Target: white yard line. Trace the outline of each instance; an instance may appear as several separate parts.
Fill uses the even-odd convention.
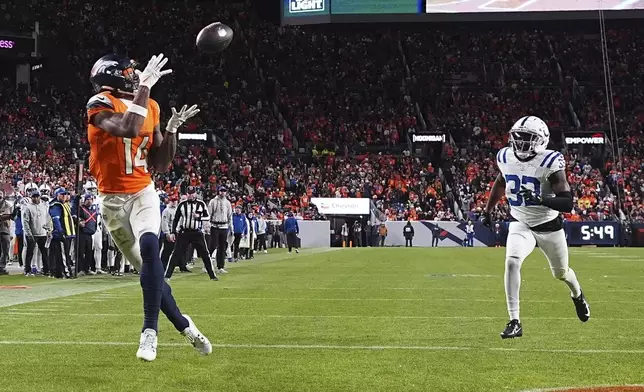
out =
[[[394,350],[427,351],[502,351],[549,353],[599,354],[644,354],[644,349],[639,350],[611,349],[542,349],[520,348],[485,347],[459,346],[415,346],[393,345],[335,345],[313,344],[212,344],[216,348],[247,349],[279,349],[302,350],[356,350],[371,351]],[[24,341],[2,340],[0,345],[53,345],[76,346],[135,346],[137,342],[95,341]],[[188,343],[159,343],[159,346],[168,347],[189,347]]]

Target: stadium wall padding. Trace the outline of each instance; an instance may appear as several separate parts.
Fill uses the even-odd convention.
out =
[[[300,231],[299,236],[302,248],[325,248],[331,246],[330,221],[310,221],[298,220],[299,229]]]
[[[466,222],[436,221],[414,221],[410,223],[414,229],[413,245],[421,247],[430,247],[432,242],[432,229],[437,226],[441,229],[441,234],[439,238],[438,246],[443,247],[450,247],[463,246],[463,240],[466,236],[465,230]],[[407,222],[403,221],[387,221],[385,223],[388,230],[388,235],[385,242],[385,246],[405,246],[405,239],[403,235],[403,228]],[[474,222],[475,230],[474,247],[485,247],[494,244],[494,235],[491,230],[482,225],[480,222]]]

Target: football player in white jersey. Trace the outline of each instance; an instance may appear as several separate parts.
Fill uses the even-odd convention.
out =
[[[590,309],[574,272],[569,266],[568,249],[562,219],[559,213],[572,211],[573,207],[573,200],[570,187],[566,179],[564,158],[561,153],[547,149],[550,134],[547,125],[540,118],[533,116],[525,116],[517,121],[510,131],[510,147],[505,147],[498,152],[496,159],[500,172],[493,186],[484,212],[484,224],[491,226],[490,213],[505,194],[510,207],[511,220],[508,233],[505,263],[505,286],[507,305],[510,321],[501,335],[503,339],[523,336],[523,332],[519,314],[519,294],[521,279],[520,271],[523,261],[538,245],[549,263],[551,271],[554,277],[565,282],[570,290],[578,318],[585,323],[590,317]]]
[[[83,185],[84,193],[94,196],[93,203],[97,211],[96,220],[97,231],[92,236],[92,245],[96,274],[103,274],[102,265],[103,233],[104,227],[101,214],[96,182],[90,179]],[[90,270],[90,274],[92,275],[95,273]]]
[[[41,196],[41,200],[47,201],[48,202],[51,197],[51,190],[50,186],[46,183],[42,183],[44,184],[40,185],[39,189]]]

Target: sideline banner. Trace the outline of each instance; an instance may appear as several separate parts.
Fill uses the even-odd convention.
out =
[[[311,203],[316,205],[320,214],[329,215],[370,215],[370,199],[366,198],[311,198]]]
[[[621,224],[617,222],[567,222],[563,224],[569,246],[593,245],[616,246],[620,244],[621,230]],[[433,235],[437,235],[439,247],[458,247],[463,246],[463,242],[466,237],[465,222],[433,221],[415,221],[411,224],[414,229],[413,246],[431,247]],[[474,222],[474,247],[495,246],[497,239],[493,231],[486,227],[480,222]],[[388,236],[385,242],[385,246],[405,246],[405,240],[402,229],[406,225],[406,221],[387,221]],[[506,243],[509,222],[502,222],[499,239],[502,245]],[[642,238],[644,242],[644,226],[642,232]]]

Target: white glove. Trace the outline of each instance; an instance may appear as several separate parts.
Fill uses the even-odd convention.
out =
[[[168,122],[165,130],[171,133],[176,133],[178,128],[187,120],[195,115],[201,111],[197,107],[197,105],[193,105],[189,108],[187,108],[187,105],[184,105],[178,113],[175,108],[172,108],[172,117]]]
[[[168,61],[168,58],[164,58],[164,54],[158,54],[160,55],[153,56],[149,61],[146,67],[142,72],[138,70],[135,71],[139,79],[139,86],[143,86],[147,87],[151,89],[158,81],[162,76],[172,73],[172,69],[162,70]]]

